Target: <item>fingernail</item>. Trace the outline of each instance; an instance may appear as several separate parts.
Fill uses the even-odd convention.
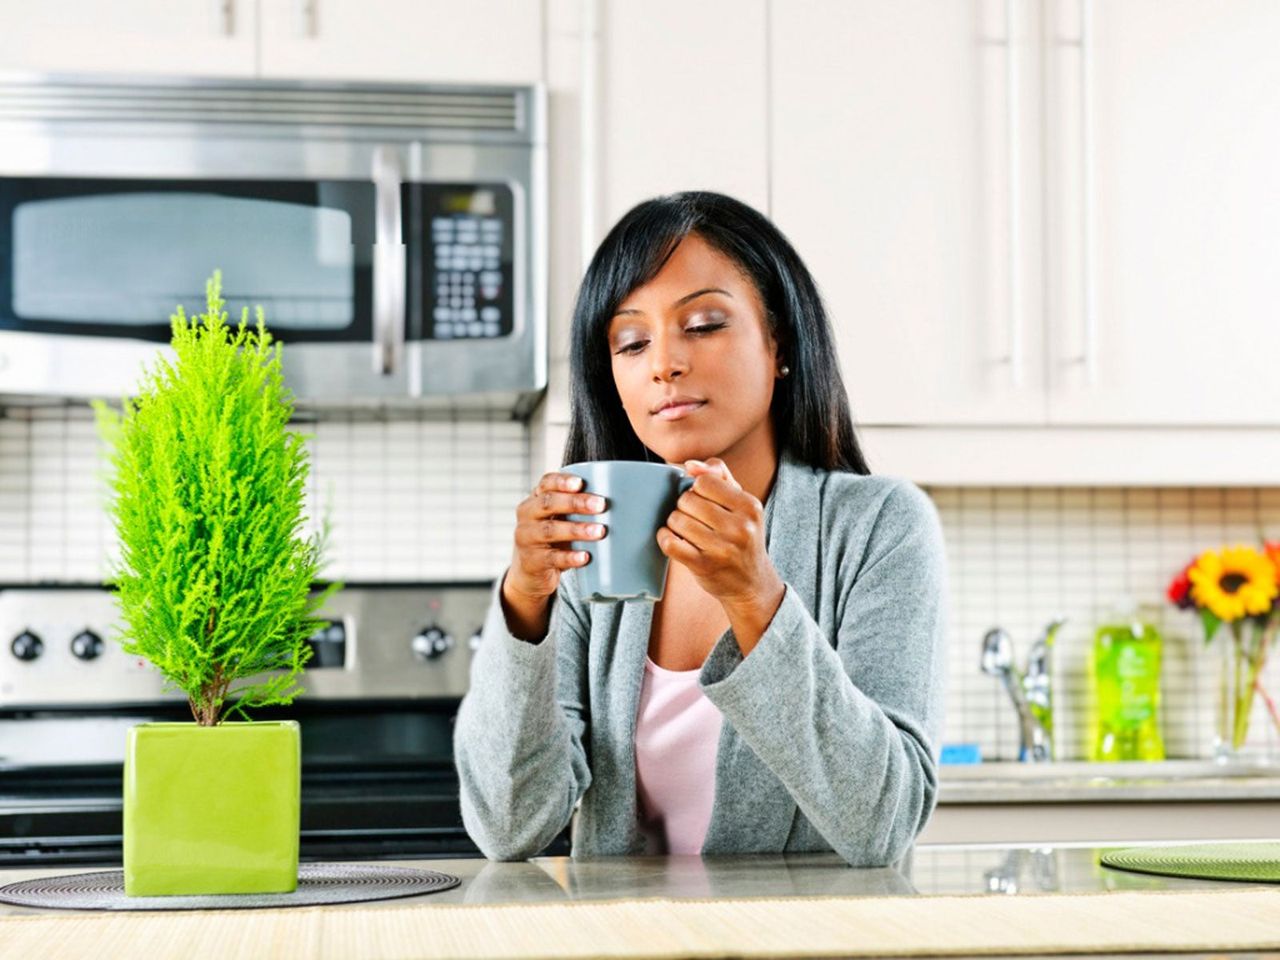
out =
[[[588,505],[590,510],[595,511],[600,511],[604,509],[605,505],[604,498],[597,496],[589,498]]]
[[[583,482],[582,478],[574,476],[567,480],[567,486],[569,489],[576,490],[581,488]]]
[[[602,525],[598,524],[588,524],[587,529],[588,535],[593,536],[599,536],[603,531]]]

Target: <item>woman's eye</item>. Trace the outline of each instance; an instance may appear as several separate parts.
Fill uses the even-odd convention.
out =
[[[726,322],[714,322],[702,324],[692,325],[685,328],[685,333],[699,335],[711,333],[726,326]],[[648,341],[638,340],[622,346],[615,351],[618,354],[637,354],[647,345]]]

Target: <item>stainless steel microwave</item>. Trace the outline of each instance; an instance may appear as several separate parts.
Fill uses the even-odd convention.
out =
[[[6,75],[0,83],[0,405],[30,398],[120,397],[136,391],[139,373],[170,338],[169,317],[179,303],[190,313],[203,307],[205,279],[218,267],[233,323],[244,306],[263,305],[269,330],[284,344],[285,379],[303,406],[411,405],[533,407],[546,384],[546,181],[545,94],[541,87],[484,87]]]

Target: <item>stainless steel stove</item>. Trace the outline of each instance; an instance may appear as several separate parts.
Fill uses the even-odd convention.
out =
[[[301,855],[306,860],[477,855],[462,826],[452,751],[452,726],[492,588],[489,582],[464,583],[364,584],[346,586],[321,612],[327,624],[310,639],[314,654],[301,681],[306,691],[291,707],[257,711],[254,719],[296,718],[301,724],[303,756]],[[147,662],[125,655],[114,640],[117,617],[114,596],[100,585],[0,587],[0,862],[118,863],[121,855],[121,779],[126,729],[137,722],[191,719],[183,694],[164,690],[161,676]],[[566,833],[547,852],[568,852]]]

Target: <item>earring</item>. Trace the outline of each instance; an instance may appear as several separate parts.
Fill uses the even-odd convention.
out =
[[[786,365],[780,366],[779,374],[779,378],[785,378],[790,372],[790,368]]]

